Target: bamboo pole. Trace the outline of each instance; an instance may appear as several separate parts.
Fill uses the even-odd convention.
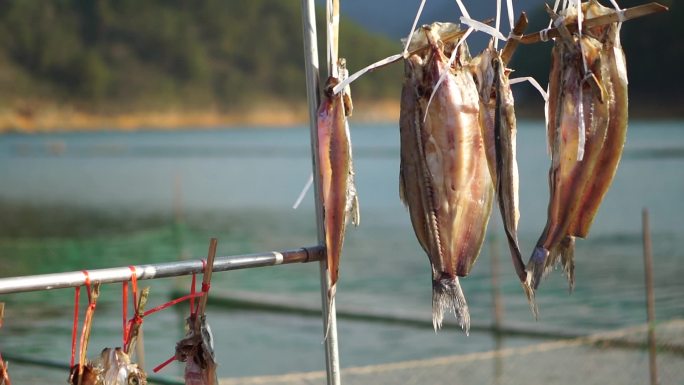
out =
[[[303,263],[318,261],[324,259],[324,248],[320,246],[312,246],[291,250],[224,257],[217,257],[214,263],[213,271],[217,272],[278,265],[282,264]],[[82,270],[69,272],[6,278],[0,278],[0,294],[4,294],[75,287],[84,285],[87,280]],[[188,275],[203,272],[203,263],[199,260],[188,260],[157,264],[137,265],[133,266],[138,280],[165,278]],[[88,274],[91,284],[125,282],[131,280],[131,271],[129,266],[112,268],[88,270]]]
[[[325,235],[320,183],[318,168],[317,110],[319,103],[319,71],[315,8],[313,0],[302,0],[302,18],[307,97],[309,109],[309,119],[312,160],[317,231],[319,245],[325,244]],[[337,341],[336,315],[334,302],[329,305],[327,295],[331,285],[326,258],[321,258],[319,266],[321,289],[322,313],[325,339],[325,348],[327,381],[327,385],[340,385],[339,355]]]
[[[658,3],[653,2],[625,9],[619,12],[612,12],[605,15],[595,17],[584,20],[583,29],[587,29],[603,25],[625,21],[646,16],[657,13],[666,12],[669,8]],[[520,39],[520,43],[525,44],[531,44],[536,43],[550,39],[560,37],[560,33],[558,28],[551,28],[544,30],[525,35]],[[574,22],[566,25],[567,29],[572,33],[578,32],[578,24]]]
[[[216,238],[211,238],[208,253],[206,264],[203,273],[202,287],[208,287],[210,284],[212,276],[213,267],[215,259],[217,246],[217,242],[218,242]],[[206,307],[208,296],[206,292],[199,300],[196,321],[197,330],[199,330],[201,319],[204,315]]]
[[[657,385],[659,382],[657,369],[655,327],[655,300],[653,286],[653,270],[652,247],[650,231],[649,214],[648,210],[644,208],[642,214],[643,247],[645,274],[648,331],[647,338],[648,342],[649,358],[650,385]]]

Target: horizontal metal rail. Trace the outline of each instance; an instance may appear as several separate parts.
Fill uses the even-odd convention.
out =
[[[0,294],[5,294],[34,291],[48,290],[82,286],[88,280],[92,283],[107,283],[124,282],[132,279],[131,267],[135,269],[135,273],[138,280],[156,279],[188,275],[203,272],[203,262],[198,259],[193,260],[179,261],[156,264],[133,265],[129,267],[121,267],[87,270],[87,278],[84,271],[79,271],[5,278],[0,278]],[[319,261],[323,258],[324,250],[323,246],[311,246],[292,250],[280,251],[233,256],[216,257],[213,268],[213,272],[218,272],[284,264],[303,263]]]

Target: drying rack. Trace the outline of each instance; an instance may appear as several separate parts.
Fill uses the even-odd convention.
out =
[[[327,378],[327,385],[340,385],[340,375],[335,304],[328,304],[327,295],[330,288],[330,282],[325,254],[325,239],[322,202],[319,185],[318,160],[317,122],[316,113],[319,102],[319,70],[316,23],[314,0],[301,0],[303,37],[307,95],[311,138],[311,148],[314,183],[314,194],[318,245],[304,247],[293,250],[274,251],[254,254],[216,257],[212,271],[218,272],[295,263],[319,262],[323,329]],[[78,287],[86,284],[87,278],[91,284],[125,282],[132,279],[131,269],[135,269],[135,275],[138,280],[155,279],[190,275],[203,272],[202,260],[191,260],[162,263],[88,270],[88,279],[81,271],[14,277],[0,278],[0,294],[4,294]]]

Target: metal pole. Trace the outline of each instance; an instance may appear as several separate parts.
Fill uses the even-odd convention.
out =
[[[312,246],[298,249],[227,257],[217,257],[214,263],[213,271],[217,272],[294,263],[303,263],[324,260],[324,248],[320,246]],[[69,272],[6,278],[0,278],[0,294],[57,289],[81,286],[85,284],[86,278],[82,270]],[[163,278],[187,275],[203,272],[203,265],[200,259],[155,264],[137,265],[133,266],[138,280]],[[91,284],[123,282],[131,280],[131,269],[127,266],[122,267],[88,270],[88,274]]]
[[[302,0],[302,20],[307,97],[309,108],[309,116],[313,173],[314,179],[314,189],[317,229],[318,241],[320,245],[325,244],[325,233],[318,166],[317,110],[319,103],[319,70],[317,40],[314,0]],[[330,278],[327,265],[326,258],[322,258],[319,265],[323,316],[324,336],[328,333],[325,342],[327,385],[340,385],[339,357],[337,339],[336,314],[334,301],[329,307],[327,296],[330,286]]]
[[[650,232],[649,215],[647,208],[642,210],[642,216],[643,244],[646,290],[647,310],[648,335],[649,357],[650,385],[656,385],[659,383],[658,378],[656,354],[655,323],[655,300],[653,286],[653,269],[652,248]]]

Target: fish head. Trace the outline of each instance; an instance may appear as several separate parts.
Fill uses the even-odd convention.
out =
[[[479,54],[472,59],[469,64],[472,74],[477,86],[480,99],[485,102],[493,101],[495,97],[494,91],[494,80],[496,76],[494,66],[494,59],[498,58],[499,54],[493,45],[493,38],[487,47]]]

